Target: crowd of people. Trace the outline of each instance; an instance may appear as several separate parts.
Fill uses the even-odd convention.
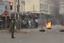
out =
[[[25,21],[27,20],[22,20],[22,22],[21,27],[24,28],[37,28],[38,26],[38,19],[28,19],[30,20]]]
[[[37,15],[26,15],[24,14],[24,17],[22,17],[21,28],[38,28],[38,16]],[[23,15],[22,15],[23,16]]]
[[[27,14],[29,15],[25,14],[20,14],[20,16],[18,17],[20,17],[18,21],[16,18],[15,23],[17,29],[20,28],[22,29],[27,28],[38,28],[39,22],[38,24],[38,20],[39,16],[36,14]],[[9,17],[6,22],[5,19],[2,19],[3,22],[4,21],[3,23],[0,23],[1,24],[0,26],[0,28],[2,24],[2,28],[7,28],[5,27],[10,28],[10,22]],[[14,18],[14,16],[10,17],[13,18]],[[5,17],[4,16],[4,18],[5,18]],[[16,20],[17,20],[17,21],[16,22]],[[7,25],[6,26],[6,24],[7,24]],[[1,20],[0,20],[0,21],[1,21]]]

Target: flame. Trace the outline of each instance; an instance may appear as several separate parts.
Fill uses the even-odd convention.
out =
[[[61,26],[64,28],[64,25]]]
[[[47,22],[46,25],[47,29],[49,29],[53,26],[51,26],[51,21]]]

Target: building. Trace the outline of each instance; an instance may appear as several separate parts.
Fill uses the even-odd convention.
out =
[[[19,0],[20,10],[20,12],[25,12],[25,0]]]
[[[19,5],[21,6],[19,7],[19,12],[45,13],[44,14],[58,14],[59,11],[59,5],[58,2],[59,2],[59,0],[19,0]],[[7,1],[10,1],[14,3],[14,6],[13,6],[13,11],[17,11],[18,0],[16,0],[14,1],[14,0],[7,0]],[[3,0],[4,1],[4,0]],[[5,1],[6,1],[6,0]],[[15,7],[14,7],[15,6]]]
[[[40,5],[39,1],[41,0],[25,0],[25,11],[28,12],[40,12]]]
[[[40,0],[40,12],[42,12],[46,14],[54,14],[58,13],[59,7],[58,1],[59,2],[58,0]]]
[[[64,0],[60,0],[59,5],[60,3],[59,10],[59,14],[64,14]]]
[[[47,14],[57,14],[59,11],[59,0],[26,0],[25,3],[25,11],[28,12],[26,11],[33,12],[39,12]]]

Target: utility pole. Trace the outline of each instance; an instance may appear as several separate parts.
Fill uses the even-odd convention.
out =
[[[7,16],[5,16],[5,21],[6,19],[5,23],[5,27],[7,31]],[[7,8],[7,4],[6,7]],[[5,10],[7,11],[7,9]],[[8,0],[6,0],[6,1],[7,1]]]
[[[14,5],[15,17],[15,27],[14,27],[16,30],[16,2],[18,1],[14,0]]]
[[[20,7],[19,3],[20,5],[19,0],[18,1],[17,10],[18,14],[18,31],[20,26],[19,25],[20,24],[19,21],[19,7]]]
[[[14,0],[14,6],[15,16],[15,20],[16,18],[16,0]]]
[[[19,14],[19,9],[20,5],[19,4],[19,0],[18,0],[17,11]]]
[[[19,19],[19,9],[20,5],[19,4],[19,0],[18,1],[17,9],[18,15],[18,21]]]

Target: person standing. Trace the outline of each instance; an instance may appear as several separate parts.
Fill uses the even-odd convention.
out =
[[[29,27],[30,28],[32,28],[31,20],[28,21]]]
[[[11,19],[11,26],[10,30],[11,34],[11,38],[16,38],[14,36],[14,32],[15,20],[13,19]]]
[[[35,22],[36,25],[36,28],[38,28],[38,19],[35,19],[36,24]]]

